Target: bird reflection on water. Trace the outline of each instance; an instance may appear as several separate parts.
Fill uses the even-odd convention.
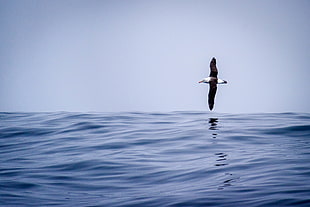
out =
[[[222,190],[227,187],[231,186],[234,181],[237,179],[235,178],[233,178],[233,174],[229,172],[225,172],[223,176],[223,179],[218,187],[218,190]],[[224,166],[228,165],[228,154],[224,152],[218,152],[214,154],[216,157],[216,162],[214,165],[215,167],[219,167],[223,168]],[[217,132],[219,129],[218,125],[219,121],[219,119],[217,118],[209,118],[209,119],[208,123],[210,124],[209,129],[212,134],[212,138],[214,138],[214,139],[218,137],[218,133]]]
[[[215,131],[218,130],[217,127],[218,118],[210,118],[209,121],[210,125],[209,130]],[[215,137],[216,139],[217,134],[218,133],[213,132],[212,134],[214,139]]]

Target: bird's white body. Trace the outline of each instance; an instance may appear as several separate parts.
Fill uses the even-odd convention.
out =
[[[205,78],[198,83],[208,83],[213,79],[215,78],[213,77],[209,77]],[[227,81],[217,78],[217,84],[226,84],[227,82]]]

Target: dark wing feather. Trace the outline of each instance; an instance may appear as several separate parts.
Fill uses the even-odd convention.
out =
[[[209,109],[212,110],[214,106],[214,102],[217,89],[217,80],[215,79],[216,80],[211,80],[209,83],[209,88],[208,101]]]
[[[216,59],[213,57],[210,63],[210,75],[208,76],[213,77],[217,78],[218,72],[216,65]]]

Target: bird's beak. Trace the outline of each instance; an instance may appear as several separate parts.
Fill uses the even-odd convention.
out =
[[[200,81],[197,83],[202,83],[204,81]]]

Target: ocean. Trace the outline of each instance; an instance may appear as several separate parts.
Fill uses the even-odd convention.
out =
[[[239,206],[310,206],[310,113],[225,114],[193,111],[184,112],[156,113],[128,112],[116,113],[82,113],[64,112],[42,113],[0,113],[0,206],[144,206]]]

